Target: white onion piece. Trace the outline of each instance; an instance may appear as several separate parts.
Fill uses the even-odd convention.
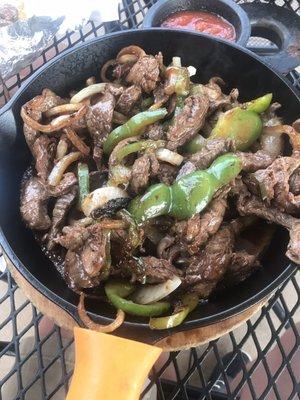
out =
[[[196,75],[197,71],[197,69],[193,66],[188,66],[187,69],[190,77]]]
[[[88,217],[95,210],[103,207],[108,201],[119,198],[129,198],[128,194],[122,189],[117,187],[110,186],[106,187],[99,188],[90,193],[84,200],[82,204],[82,210],[84,214]]]
[[[105,83],[97,83],[99,84],[94,84],[86,87],[81,90],[77,93],[71,98],[70,103],[74,104],[75,103],[79,103],[86,98],[98,93],[103,93],[106,88],[107,84]]]
[[[46,111],[44,115],[47,117],[50,117],[62,114],[74,112],[79,110],[83,105],[84,104],[77,103],[79,104],[65,104],[56,106]]]
[[[60,160],[62,158],[67,154],[68,148],[68,144],[67,140],[63,137],[59,140],[56,151],[56,160]]]
[[[56,126],[60,124],[61,122],[69,119],[69,115],[61,115],[57,117],[52,120],[50,124],[55,127]]]
[[[78,160],[82,155],[80,152],[73,152],[68,154],[58,161],[53,168],[48,178],[48,183],[50,186],[54,186],[58,185],[61,180],[64,173],[71,163]]]
[[[161,161],[169,163],[173,165],[179,166],[182,162],[184,158],[184,157],[177,153],[165,148],[161,148],[156,150],[156,157]]]
[[[164,298],[174,291],[179,287],[181,283],[181,279],[175,275],[173,278],[166,281],[162,283],[153,285],[148,285],[144,287],[139,289],[134,293],[133,297],[133,301],[139,304],[147,304],[155,302],[160,300]]]
[[[172,58],[172,65],[176,67],[180,67],[182,66],[181,62],[181,58],[176,56]]]

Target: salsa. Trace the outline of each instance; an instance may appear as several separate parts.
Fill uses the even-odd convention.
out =
[[[216,14],[204,11],[181,11],[173,14],[168,17],[161,25],[162,27],[171,28],[177,28],[194,30],[209,34],[225,39],[232,41],[235,41],[236,35],[234,27],[226,20],[220,16]]]

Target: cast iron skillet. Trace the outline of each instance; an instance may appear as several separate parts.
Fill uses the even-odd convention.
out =
[[[108,35],[88,42],[63,53],[37,71],[22,87],[0,113],[0,244],[12,262],[22,275],[39,291],[77,319],[76,307],[79,299],[67,286],[53,265],[42,252],[31,231],[24,226],[19,213],[19,195],[22,176],[32,159],[23,136],[20,109],[23,104],[47,87],[63,97],[70,89],[82,87],[86,78],[92,75],[99,76],[100,66],[109,59],[113,58],[121,48],[133,44],[143,47],[147,53],[156,53],[162,51],[166,63],[171,62],[171,57],[176,55],[181,57],[184,65],[194,65],[198,70],[194,81],[206,82],[213,76],[221,76],[230,88],[239,87],[242,101],[251,99],[267,92],[274,92],[275,100],[283,104],[280,113],[286,123],[290,123],[299,116],[299,98],[289,83],[250,52],[236,45],[198,33],[161,29],[128,31]],[[263,268],[232,290],[227,291],[200,305],[177,330],[186,330],[219,321],[244,310],[257,302],[272,291],[290,274],[294,267],[285,256],[287,241],[287,234],[279,229],[263,259]],[[147,342],[151,342],[168,335],[167,331],[150,331],[145,320],[127,317],[125,322],[116,334]],[[100,323],[108,323],[115,315],[115,310],[108,305],[96,301],[89,303],[88,308]]]

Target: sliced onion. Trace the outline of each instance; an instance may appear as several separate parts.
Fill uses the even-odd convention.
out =
[[[92,330],[103,333],[110,333],[117,329],[124,321],[125,317],[125,313],[121,310],[120,309],[117,311],[117,315],[115,320],[111,323],[107,325],[102,325],[95,322],[87,315],[84,304],[84,299],[85,295],[81,291],[80,296],[80,300],[78,306],[78,314],[81,320],[86,327]]]
[[[97,83],[99,84],[94,84],[86,87],[81,90],[77,93],[70,99],[70,104],[79,103],[83,100],[95,94],[102,93],[104,92],[107,86],[107,84],[105,83]]]
[[[147,304],[155,302],[160,300],[164,298],[174,291],[179,287],[181,283],[181,279],[175,275],[172,279],[169,279],[165,282],[159,284],[151,285],[146,286],[136,291],[133,296],[133,301],[139,304]]]
[[[68,148],[68,143],[65,137],[63,136],[62,136],[59,141],[56,150],[56,160],[60,160],[62,158],[67,154]]]
[[[71,125],[76,121],[82,118],[86,114],[87,110],[87,106],[83,105],[76,113],[69,115],[63,115],[56,118],[52,120],[50,124],[44,125],[33,119],[27,114],[26,110],[22,106],[21,112],[21,116],[24,122],[30,127],[35,130],[40,131],[46,133],[51,133],[64,128]]]
[[[197,71],[197,69],[193,66],[188,66],[187,69],[190,77],[196,75]]]
[[[90,86],[96,84],[96,77],[94,76],[92,76],[86,79],[86,86]]]
[[[88,156],[90,152],[90,148],[84,142],[77,134],[74,130],[69,127],[67,128],[65,128],[64,131],[65,132],[67,137],[70,141],[80,152],[86,156]]]
[[[181,62],[181,58],[177,56],[176,56],[172,58],[172,65],[176,67],[180,67],[182,66]]]
[[[63,114],[70,113],[77,111],[83,106],[81,103],[77,103],[79,104],[67,104],[59,105],[48,110],[44,113],[45,117],[50,117]]]
[[[140,58],[146,55],[145,51],[141,48],[140,47],[135,45],[130,45],[132,46],[123,47],[125,48],[121,49],[116,58],[116,60],[119,64],[120,62],[120,58],[125,55],[134,55],[138,57],[136,58]]]
[[[184,157],[177,153],[165,148],[161,148],[156,150],[156,157],[161,161],[169,163],[173,165],[179,166],[182,162],[184,159]]]
[[[117,65],[116,64],[116,60],[114,59],[110,59],[102,66],[101,70],[100,75],[102,82],[110,83],[110,81],[106,76],[107,71],[109,67]]]
[[[57,163],[53,168],[48,178],[48,183],[50,186],[54,186],[58,185],[61,180],[64,173],[71,163],[78,160],[82,155],[80,152],[73,152],[68,154],[61,159]]]
[[[82,204],[82,211],[87,217],[91,215],[92,212],[105,206],[107,202],[114,199],[123,198],[129,198],[128,194],[122,189],[117,187],[110,186],[106,187],[99,188],[90,193],[84,200]]]
[[[118,63],[122,64],[131,63],[133,64],[134,63],[138,60],[138,56],[133,54],[124,54],[117,59]]]

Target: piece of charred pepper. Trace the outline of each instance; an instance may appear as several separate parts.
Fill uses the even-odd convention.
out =
[[[216,191],[227,184],[239,174],[242,168],[241,161],[238,156],[229,153],[217,158],[208,169],[195,171],[182,177],[171,186],[166,185],[161,183],[150,187],[145,194],[132,200],[129,207],[130,212],[138,223],[142,222],[155,217],[163,215],[170,215],[180,220],[189,218],[203,210],[208,205]]]
[[[120,141],[130,137],[136,136],[142,134],[146,127],[164,118],[167,114],[167,111],[164,107],[159,109],[155,110],[144,111],[135,115],[131,118],[124,124],[114,129],[108,136],[106,140],[103,145],[103,150],[105,154],[110,154],[113,149]]]
[[[77,173],[78,177],[79,195],[79,208],[81,208],[81,205],[83,201],[89,193],[90,192],[89,183],[89,172],[88,165],[84,163],[79,163],[78,166]]]
[[[195,294],[186,294],[182,300],[183,306],[181,310],[169,316],[156,318],[150,318],[149,327],[156,330],[168,329],[173,328],[179,325],[184,321],[188,314],[194,310],[198,304],[199,300],[198,296]]]
[[[113,282],[107,282],[105,286],[105,291],[106,295],[110,301],[117,309],[121,309],[126,313],[132,315],[145,317],[146,316],[158,316],[168,311],[170,307],[170,303],[161,301],[157,302],[147,305],[141,305],[125,298],[134,292],[135,286],[128,282],[119,282],[115,281]]]

